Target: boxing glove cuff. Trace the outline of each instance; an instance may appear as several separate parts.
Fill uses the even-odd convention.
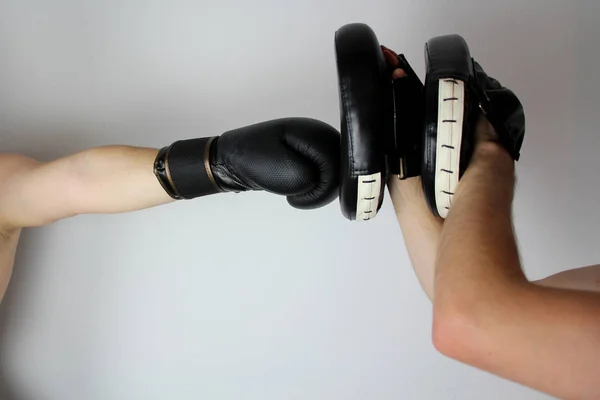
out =
[[[471,59],[474,78],[471,81],[471,90],[474,94],[475,98],[478,102],[479,107],[498,135],[497,140],[509,153],[515,161],[519,161],[520,157],[520,150],[523,143],[525,131],[525,119],[523,107],[520,101],[514,93],[509,89],[503,86],[495,79],[487,75],[479,63]]]
[[[178,141],[160,150],[154,164],[154,173],[164,190],[175,200],[190,199],[218,193],[223,191],[215,181],[210,164],[210,154],[212,146],[218,141],[218,137],[208,137]]]

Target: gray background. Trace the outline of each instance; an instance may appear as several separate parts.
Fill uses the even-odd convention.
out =
[[[365,225],[344,220],[337,202],[311,213],[291,209],[284,199],[260,193],[216,196],[118,216],[81,216],[24,233],[9,294],[3,307],[0,335],[1,369],[7,399],[135,400],[140,399],[545,399],[542,395],[444,358],[433,349],[430,339],[431,308],[412,271],[388,197],[377,219]],[[598,102],[599,80],[597,76],[600,2],[540,0],[461,1],[258,1],[3,0],[0,4],[0,145],[3,151],[19,152],[46,160],[93,145],[124,144],[160,147],[177,139],[218,134],[228,129],[283,116],[310,116],[340,127],[332,35],[343,24],[359,21],[372,25],[382,43],[405,53],[423,78],[423,44],[433,35],[461,33],[485,69],[517,92],[525,105],[528,124],[516,198],[516,227],[527,273],[533,278],[600,261],[597,230],[600,223]]]

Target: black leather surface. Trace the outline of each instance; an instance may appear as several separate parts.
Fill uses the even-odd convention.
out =
[[[336,199],[338,194],[340,155],[340,135],[338,131],[324,122],[306,118],[288,118],[264,122],[226,132],[221,136],[211,152],[211,167],[216,181],[224,190],[237,192],[251,190],[261,190],[286,196],[290,205],[300,209],[311,209],[324,206]]]
[[[517,96],[509,89],[501,85],[499,81],[487,75],[479,63],[473,61],[473,67],[475,74],[475,80],[478,87],[476,92],[484,92],[480,95],[483,109],[487,118],[499,136],[498,140],[507,150],[514,160],[519,160],[520,156],[520,151],[523,144],[526,124],[523,107]]]
[[[525,118],[522,104],[514,93],[486,74],[481,65],[474,61],[470,54],[466,41],[458,35],[447,35],[434,38],[427,42],[425,49],[426,69],[425,95],[426,99],[424,137],[424,155],[422,169],[422,181],[426,199],[434,215],[438,215],[435,203],[435,159],[437,130],[438,80],[444,78],[453,78],[465,81],[465,110],[461,150],[460,177],[464,174],[471,160],[475,143],[475,129],[478,119],[483,113],[498,134],[498,140],[507,150],[515,160],[519,159],[525,132]]]
[[[336,129],[320,121],[306,118],[287,118],[264,122],[229,131],[212,141],[210,151],[206,151],[208,138],[193,139],[178,141],[173,144],[168,157],[169,173],[175,185],[185,198],[192,198],[217,193],[221,191],[234,192],[261,190],[280,195],[285,195],[290,205],[299,209],[312,209],[324,206],[335,200],[338,194],[340,155],[340,134]],[[211,172],[214,182],[209,178]]]
[[[399,67],[406,73],[406,77],[394,80],[394,106],[395,122],[393,138],[394,142],[388,146],[387,152],[388,164],[388,173],[398,175],[402,179],[419,176],[421,172],[421,164],[423,152],[422,147],[422,142],[425,102],[423,85],[403,54],[398,55]]]
[[[393,93],[391,76],[377,38],[371,28],[364,24],[355,23],[343,26],[335,33],[335,46],[339,87],[342,138],[341,143],[342,156],[341,163],[340,202],[343,214],[349,219],[354,220],[356,215],[358,176],[382,173],[381,195],[385,187],[386,167],[385,147],[388,139],[385,137],[393,131]],[[381,206],[382,196],[378,208]]]
[[[434,215],[439,216],[437,209],[435,197],[436,157],[438,108],[439,80],[445,78],[453,78],[465,81],[465,105],[462,142],[460,150],[461,154],[460,177],[464,173],[472,154],[474,139],[474,130],[478,115],[478,106],[468,89],[473,73],[471,57],[466,41],[460,35],[446,35],[431,39],[426,43],[425,50],[426,77],[425,82],[425,119],[423,139],[422,184],[428,205]]]
[[[210,179],[209,172],[205,165],[206,156],[208,155],[208,146],[217,139],[209,137],[178,141],[172,144],[166,151],[164,168],[165,168],[166,184],[171,187],[175,194],[184,199],[191,199],[203,196],[214,194],[223,190]]]
[[[467,82],[472,73],[471,57],[467,43],[461,36],[454,34],[439,36],[431,39],[426,43],[425,48],[426,65],[427,77],[432,80],[450,77],[460,79]]]
[[[422,137],[423,155],[421,173],[421,180],[424,194],[428,205],[431,211],[434,215],[439,216],[436,206],[435,195],[435,177],[436,167],[435,163],[436,157],[437,135],[438,107],[438,85],[434,83],[438,81],[426,76],[425,87],[425,113],[423,133]],[[429,68],[426,57],[426,68],[429,72]]]

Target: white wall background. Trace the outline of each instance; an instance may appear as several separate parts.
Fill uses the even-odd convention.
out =
[[[337,202],[315,212],[293,211],[282,198],[253,193],[217,196],[119,216],[81,216],[24,234],[0,329],[2,379],[8,400],[299,399],[547,399],[542,395],[449,360],[436,353],[430,342],[430,305],[414,278],[388,198],[379,217],[367,224],[353,224],[343,219]],[[218,134],[228,129],[282,116],[311,116],[339,127],[333,34],[343,24],[358,21],[372,25],[382,43],[405,53],[422,77],[424,41],[436,35],[455,32],[466,36],[473,54],[488,71],[517,92],[525,104],[528,123],[516,200],[516,225],[527,273],[535,279],[564,269],[600,262],[598,238],[600,196],[598,119],[600,4],[597,0],[580,1],[536,0],[373,1],[361,0],[257,1],[3,0],[0,4],[0,148],[47,159],[92,146],[116,143],[159,147],[181,138]]]

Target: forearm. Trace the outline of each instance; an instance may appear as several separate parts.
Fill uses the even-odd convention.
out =
[[[487,143],[478,150],[472,163],[459,184],[453,203],[452,210],[445,222],[441,237],[435,275],[436,295],[442,300],[439,305],[446,304],[442,297],[459,293],[466,298],[472,291],[477,297],[481,294],[501,290],[510,284],[527,282],[522,270],[514,237],[511,216],[512,211],[511,206],[514,187],[514,165],[508,154],[497,145],[491,143]]]
[[[521,269],[511,221],[511,208],[514,180],[513,163],[505,152],[492,144],[479,149],[457,190],[452,210],[444,225],[436,268],[434,312],[434,343],[441,352],[455,359],[561,398],[595,398],[600,389],[597,379],[597,359],[600,354],[600,297],[595,293],[557,289],[538,286],[527,281]]]
[[[428,297],[433,301],[434,293],[435,261],[443,224],[443,220],[433,216],[426,203],[421,184],[420,177],[401,180],[394,176],[389,179],[388,187],[395,210],[396,215],[412,265],[421,286]]]
[[[153,163],[158,150],[154,149],[123,146],[106,146],[87,150],[47,163],[32,163],[12,174],[0,189],[0,203],[3,217],[11,226],[20,227],[38,226],[79,214],[104,213],[119,213],[142,209],[167,203],[173,201],[165,192],[154,175],[153,170]]]
[[[388,182],[388,187],[396,215],[411,262],[419,282],[426,295],[433,301],[434,295],[435,263],[444,220],[434,217],[427,207],[419,178],[412,178],[405,180],[400,180],[395,177],[391,177]],[[600,292],[600,264],[566,271],[532,282],[539,286],[560,289],[583,290],[583,291]]]

